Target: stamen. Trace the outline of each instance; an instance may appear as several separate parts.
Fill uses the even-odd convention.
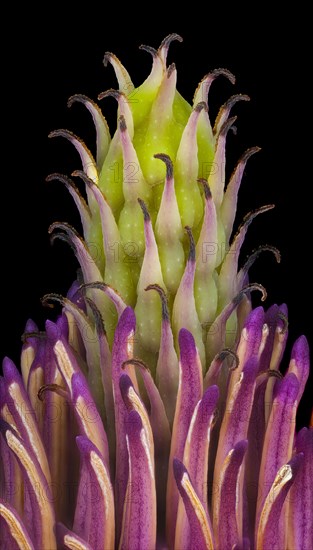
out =
[[[226,136],[228,132],[236,121],[238,117],[236,116],[234,116],[224,122],[224,123],[221,127],[219,134],[219,136]],[[236,131],[234,127],[234,131],[236,134]]]
[[[166,178],[168,179],[172,179],[173,177],[173,164],[171,159],[168,155],[161,153],[159,154],[155,154],[154,157],[156,159],[162,160],[166,165]]]
[[[206,179],[204,178],[198,178],[197,181],[202,185],[204,189],[205,199],[207,200],[211,198],[212,196],[212,194],[210,188]]]
[[[270,205],[265,205],[252,211],[247,214],[246,214],[240,227],[239,226],[238,234],[243,226],[249,227],[248,226],[250,225],[254,218],[260,214],[264,213],[275,208],[275,204],[268,204]]]
[[[197,103],[194,108],[194,111],[199,112],[201,112],[203,110],[207,110],[207,106],[206,102],[202,101],[202,102]]]
[[[248,95],[242,94],[237,94],[232,96],[224,103],[224,104],[220,109],[215,122],[213,130],[213,134],[218,134],[221,127],[227,119],[232,108],[237,102],[242,101],[250,101],[250,97]]]
[[[57,384],[46,384],[42,386],[41,386],[37,394],[39,400],[43,402],[46,391],[52,391],[65,399],[68,399],[69,395],[67,391],[64,388]]]
[[[229,368],[230,371],[232,371],[238,368],[240,361],[239,357],[238,356],[234,351],[229,348],[226,348],[220,352],[216,357],[217,361],[218,360],[224,361],[228,356],[232,357],[234,363],[235,364],[230,367]]]
[[[171,33],[166,37],[164,39],[161,43],[159,50],[160,50],[163,48],[168,48],[173,41],[183,42],[183,38],[179,35],[175,33]]]
[[[255,146],[248,149],[243,153],[238,162],[238,164],[241,164],[246,163],[249,158],[254,154],[261,151],[262,150],[261,147],[257,146]]]
[[[257,387],[259,387],[266,382],[267,384],[268,379],[271,378],[274,385],[274,382],[275,384],[274,378],[281,380],[284,378],[281,372],[277,370],[275,368],[273,369],[268,369],[264,371],[262,371],[257,374],[256,379]],[[268,383],[268,390],[266,391],[270,391],[270,396],[266,397],[265,402],[267,405],[265,411],[264,410],[266,420],[268,420],[269,413],[270,407],[271,409],[272,399],[273,385],[271,385],[270,387]],[[266,409],[269,408],[269,410]]]
[[[64,184],[66,188],[72,197],[78,209],[83,227],[84,233],[85,235],[88,230],[88,227],[91,222],[91,212],[89,206],[77,187],[73,181],[65,175],[57,173],[53,173],[46,177],[46,181],[49,182],[57,180]]]
[[[81,159],[82,165],[83,163],[83,168],[89,176],[96,182],[98,182],[98,172],[96,164],[92,154],[82,139],[77,136],[72,132],[68,130],[64,129],[59,129],[51,132],[48,136],[49,138],[60,137],[64,138],[70,142],[74,146],[78,153]]]
[[[168,300],[165,292],[162,287],[157,284],[149,284],[145,289],[145,291],[154,290],[158,292],[161,299],[162,307],[162,320],[165,321],[169,321],[170,319],[169,315]]]
[[[277,317],[283,321],[284,325],[282,329],[281,330],[281,334],[285,334],[287,332],[289,324],[288,318],[283,312],[279,311],[277,315]]]
[[[41,298],[41,302],[43,306],[51,308],[54,308],[54,304],[48,302],[57,302],[63,306],[65,305],[68,300],[66,298],[59,294],[53,293],[48,293]]]
[[[106,283],[99,281],[98,282],[84,283],[80,286],[78,290],[80,290],[84,291],[88,289],[93,289],[106,290],[109,285],[106,284]]]
[[[84,292],[84,295],[88,289],[97,289],[103,291],[113,303],[116,309],[119,317],[127,306],[123,299],[116,289],[107,284],[102,281],[96,281],[89,283],[85,283],[80,286],[78,290]]]
[[[141,45],[140,44],[139,49],[147,52],[151,54],[154,59],[158,54],[158,51],[154,48],[150,46],[145,45]]]
[[[64,129],[59,129],[57,130],[51,131],[48,135],[49,138],[59,137],[63,137],[67,139],[72,139],[74,138],[78,140],[80,139],[71,132],[71,131]]]
[[[216,424],[219,418],[220,414],[219,408],[217,408],[214,410],[213,417],[211,425],[211,428],[213,428]]]
[[[201,97],[202,99],[206,98],[206,104],[207,102],[207,97],[212,83],[217,77],[222,76],[226,77],[233,85],[236,79],[234,75],[230,71],[226,69],[220,68],[221,69],[216,69],[205,75],[199,84],[194,94],[193,103],[196,104]]]
[[[128,72],[116,56],[116,55],[110,52],[106,52],[103,61],[105,68],[109,62],[112,65],[119,85],[119,89],[125,91],[128,95],[134,90],[134,86]]]
[[[79,191],[74,182],[70,178],[65,175],[58,173],[51,173],[53,174],[49,174],[46,178],[46,182],[50,182],[56,180],[56,179],[60,181],[69,189],[69,188],[73,188],[78,195],[79,193]]]
[[[96,305],[91,299],[86,296],[85,299],[86,302],[89,306],[92,311],[92,313],[94,317],[96,328],[98,335],[105,335],[106,333],[103,318],[99,309]]]
[[[98,100],[101,100],[107,97],[112,97],[118,101],[122,97],[126,97],[124,93],[118,90],[113,89],[109,89],[105,91],[104,91],[99,94],[98,95]]]
[[[255,261],[260,255],[263,251],[268,251],[273,253],[278,264],[281,260],[281,255],[279,250],[275,247],[270,245],[262,245],[249,256],[247,260],[242,269],[243,273],[247,273]]]
[[[103,63],[105,67],[107,67],[109,62],[110,62],[110,58],[116,58],[115,54],[114,54],[111,52],[105,52],[104,58],[103,59]]]
[[[25,344],[29,338],[37,338],[41,340],[45,340],[46,338],[46,332],[44,331],[36,331],[34,332],[27,332],[23,333],[21,337],[21,341]]]
[[[214,69],[214,70],[210,72],[210,74],[214,79],[220,76],[224,76],[225,77],[234,85],[236,80],[236,78],[232,72],[227,69],[223,68],[218,68],[220,69]]]
[[[258,283],[252,283],[243,288],[234,298],[232,301],[234,305],[238,305],[243,297],[243,295],[248,293],[254,290],[259,290],[262,294],[262,296],[261,301],[265,301],[267,297],[267,292],[263,285],[262,285]]]
[[[72,249],[76,254],[77,248],[73,241],[73,237],[75,237],[81,241],[85,245],[76,229],[69,224],[65,222],[54,222],[49,226],[48,233],[51,235],[50,240],[52,245],[56,239],[66,242]],[[53,233],[54,229],[59,229],[65,232],[63,233]]]
[[[122,363],[122,369],[125,369],[127,366],[132,365],[139,367],[140,369],[144,369],[148,371],[150,370],[148,366],[141,360],[137,358],[133,358],[127,360]]]
[[[147,207],[145,203],[142,199],[138,198],[138,202],[142,210],[144,216],[144,220],[145,222],[149,222],[150,220],[150,215],[148,211]]]
[[[260,151],[260,147],[252,147],[244,152],[237,163],[231,176],[224,195],[221,210],[221,219],[226,231],[225,235],[226,241],[224,242],[229,242],[232,231],[236,213],[238,193],[241,185],[242,178],[247,162],[252,155]]]
[[[191,262],[195,262],[195,243],[191,228],[189,226],[185,226],[185,229],[188,235],[189,241],[190,246],[189,251],[188,261]]]
[[[102,112],[98,105],[91,99],[84,95],[80,94],[75,94],[69,98],[67,105],[69,108],[75,103],[81,103],[88,110],[92,117],[96,132],[97,154],[96,156],[97,160],[97,167],[100,172],[108,152],[111,139],[109,128],[106,120],[102,113]]]
[[[176,70],[176,66],[175,63],[173,63],[168,67],[167,72],[167,78],[169,79],[172,73]]]
[[[183,40],[178,34],[170,34],[163,40],[157,52],[165,68],[166,68],[167,57],[170,44],[174,41],[176,40],[180,42],[184,41]]]
[[[82,94],[75,94],[69,98],[67,102],[67,107],[70,108],[75,102],[79,102],[84,103],[93,101],[86,96]]]
[[[131,89],[129,89],[128,81],[127,79],[122,87],[120,82],[120,90],[113,89],[109,89],[102,92],[98,95],[98,100],[101,100],[107,97],[113,97],[117,101],[118,105],[118,114],[125,117],[126,124],[129,130],[131,138],[133,135],[133,117],[130,105],[132,101],[131,97],[132,97],[133,86],[131,84]],[[112,154],[114,149],[116,146],[116,135],[115,138],[113,136],[113,150],[110,151],[110,155]],[[108,168],[110,169],[110,165]]]
[[[236,94],[232,96],[225,102],[225,103],[222,108],[229,109],[231,109],[237,102],[242,101],[250,101],[250,97],[248,95],[244,94]]]
[[[236,241],[240,242],[240,239],[242,239],[242,235],[245,235],[248,228],[252,222],[258,215],[266,212],[271,210],[276,207],[273,203],[269,205],[265,205],[248,213],[245,215],[241,224],[239,227],[237,232],[233,238],[231,245],[231,247],[235,247],[234,251],[239,250],[237,246]],[[241,248],[241,243],[240,246]]]
[[[127,129],[126,120],[125,122],[125,117],[122,115],[120,115],[118,119],[118,125],[121,132],[125,132]]]
[[[61,233],[57,233],[59,234],[55,234],[51,235],[50,240],[51,245],[53,245],[56,239],[66,243],[68,245],[69,245],[75,255],[76,253],[76,248],[74,244],[68,235]]]
[[[89,178],[87,174],[81,170],[76,170],[71,173],[71,174],[73,177],[77,177],[81,178],[84,183],[90,188],[94,185],[96,185],[94,181],[90,178]]]
[[[264,372],[261,374],[266,374],[270,377],[275,377],[279,379],[283,379],[284,378],[282,373],[279,371],[275,369],[269,369]]]

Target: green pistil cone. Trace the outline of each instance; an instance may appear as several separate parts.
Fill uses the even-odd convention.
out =
[[[101,273],[99,281],[109,285],[123,303],[135,308],[137,323],[135,340],[137,349],[145,360],[151,359],[153,367],[157,364],[161,340],[162,320],[161,303],[157,293],[144,290],[150,285],[158,285],[165,293],[168,302],[169,318],[176,348],[178,333],[181,328],[186,328],[193,333],[205,371],[210,354],[207,350],[208,333],[216,319],[247,283],[248,277],[237,277],[238,257],[231,247],[230,238],[236,211],[238,190],[246,161],[257,148],[249,150],[240,160],[228,186],[225,180],[225,167],[227,135],[237,117],[230,118],[230,110],[237,101],[250,99],[240,95],[233,96],[220,109],[215,124],[211,123],[208,104],[208,93],[213,81],[221,75],[234,82],[234,76],[226,70],[219,69],[207,74],[197,87],[192,106],[176,90],[177,72],[174,64],[166,66],[168,47],[173,39],[182,40],[176,35],[169,35],[157,50],[145,46],[141,47],[152,55],[152,70],[144,83],[135,88],[126,69],[113,54],[106,54],[105,61],[111,63],[116,73],[119,89],[100,93],[99,100],[112,96],[118,102],[118,119],[117,128],[111,140],[104,117],[96,104],[84,96],[76,96],[91,112],[97,131],[97,162],[82,142],[75,141],[70,133],[55,133],[72,141],[82,158],[86,184],[89,213],[82,220],[86,244],[98,270],[82,268],[85,273]],[[234,311],[228,324],[232,327],[226,343],[231,346],[236,337],[237,317]],[[116,324],[116,317],[105,311],[101,311],[104,320],[109,322],[109,343]],[[102,304],[97,293],[99,308],[107,308],[108,298],[102,296]],[[229,278],[233,281],[232,287],[226,284]],[[189,235],[189,245],[185,227]]]

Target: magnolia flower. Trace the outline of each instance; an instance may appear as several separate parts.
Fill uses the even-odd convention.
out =
[[[53,240],[58,238],[71,245],[81,269],[66,298],[52,293],[42,299],[46,305],[62,304],[62,311],[55,322],[47,321],[44,333],[31,320],[26,324],[21,360],[21,374],[9,358],[4,358],[1,385],[1,413],[2,499],[0,503],[1,548],[51,550],[58,548],[106,550],[198,549],[311,549],[313,537],[312,487],[313,430],[305,428],[295,434],[295,416],[309,373],[309,349],[304,335],[294,343],[287,371],[283,376],[279,370],[288,335],[287,309],[285,305],[251,309],[251,291],[259,290],[264,301],[267,292],[259,283],[249,284],[249,268],[262,251],[271,251],[279,262],[279,252],[272,246],[262,246],[238,269],[239,253],[249,226],[256,216],[274,207],[268,204],[249,214],[232,238],[238,192],[246,161],[258,150],[257,146],[243,153],[229,181],[225,183],[225,141],[236,120],[229,113],[237,101],[250,99],[244,95],[234,95],[222,107],[212,128],[206,100],[212,83],[220,74],[234,84],[234,76],[224,68],[211,72],[200,82],[191,107],[176,90],[176,68],[165,63],[170,42],[181,37],[170,34],[157,50],[143,46],[153,57],[152,71],[142,86],[135,88],[125,68],[111,52],[105,55],[105,64],[112,63],[120,88],[100,94],[99,99],[113,97],[118,103],[118,127],[112,139],[106,121],[96,103],[81,94],[71,97],[68,104],[82,103],[92,115],[97,135],[97,156],[95,160],[83,141],[67,130],[52,131],[51,137],[64,137],[76,147],[84,169],[75,171],[87,190],[84,198],[70,177],[53,173],[47,180],[61,180],[72,195],[81,217],[83,238],[67,223],[55,223],[49,228]]]

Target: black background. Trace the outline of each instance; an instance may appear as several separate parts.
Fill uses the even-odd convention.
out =
[[[81,165],[73,148],[63,140],[47,140],[48,131],[62,127],[69,128],[82,137],[94,152],[94,133],[90,116],[81,105],[75,105],[69,110],[66,106],[67,97],[81,92],[95,99],[100,91],[116,86],[112,67],[104,68],[101,61],[106,50],[112,51],[122,60],[137,86],[148,75],[151,62],[148,54],[137,49],[141,43],[156,47],[169,32],[177,32],[183,36],[184,43],[172,43],[168,62],[175,61],[178,69],[178,89],[190,102],[199,80],[210,70],[220,67],[229,68],[238,77],[235,87],[221,78],[213,85],[209,103],[212,117],[230,94],[242,92],[251,96],[251,103],[238,104],[233,112],[238,115],[237,136],[230,136],[227,143],[229,171],[246,148],[259,144],[263,150],[249,161],[241,189],[238,224],[246,212],[262,204],[276,203],[276,210],[259,217],[250,228],[242,259],[260,244],[273,244],[281,250],[282,262],[278,266],[271,255],[264,254],[253,269],[251,279],[264,284],[268,291],[268,304],[286,301],[289,307],[290,327],[290,343],[304,332],[312,342],[311,316],[312,300],[310,260],[312,244],[311,167],[311,103],[307,69],[309,64],[308,41],[305,25],[306,15],[297,11],[281,13],[278,17],[253,5],[254,12],[242,9],[233,13],[225,5],[206,15],[198,4],[181,18],[172,19],[156,5],[146,4],[141,15],[139,4],[133,4],[127,13],[118,5],[104,8],[90,1],[81,11],[73,5],[67,14],[64,6],[46,5],[45,12],[13,10],[2,23],[10,29],[9,38],[3,39],[2,83],[1,228],[1,356],[8,355],[18,362],[21,336],[27,317],[33,317],[42,327],[47,312],[41,308],[40,297],[49,291],[65,293],[75,275],[76,265],[71,252],[61,242],[51,248],[47,231],[49,224],[55,220],[68,221],[79,228],[79,221],[71,199],[59,183],[45,183],[46,174],[56,171],[70,173]],[[102,101],[102,107],[113,131],[116,108],[113,98]],[[309,396],[307,391],[300,413],[300,422],[309,423]]]

